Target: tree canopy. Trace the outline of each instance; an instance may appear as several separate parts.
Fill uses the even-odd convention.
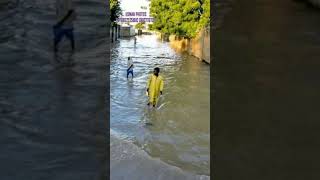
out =
[[[208,25],[210,20],[210,0],[151,0],[151,4],[150,11],[151,15],[154,19],[154,24],[153,22],[152,28],[161,32],[165,34],[174,34],[182,37],[191,38],[195,36],[198,32],[201,29]]]
[[[117,22],[115,21],[122,15],[122,11],[120,5],[120,0],[110,0],[110,13],[111,11],[110,17],[111,23]]]
[[[145,23],[144,22],[140,22],[136,24],[135,27],[136,29],[140,30],[144,28]]]

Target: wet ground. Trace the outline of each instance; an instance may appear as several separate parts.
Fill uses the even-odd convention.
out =
[[[68,42],[62,42],[61,51],[56,58],[52,52],[52,26],[55,22],[55,1],[29,0],[12,1],[1,2],[0,7],[0,64],[0,111],[1,115],[0,124],[0,161],[1,166],[0,177],[6,180],[26,179],[39,180],[80,180],[105,179],[107,171],[106,167],[107,159],[106,154],[107,144],[105,112],[106,112],[105,92],[107,88],[106,82],[108,49],[106,45],[108,34],[106,30],[106,5],[104,1],[89,1],[78,0],[74,1],[76,10],[79,16],[75,24],[76,52],[72,55]]]
[[[320,10],[309,6],[301,1],[281,0],[263,0],[257,1],[241,0],[234,3],[231,10],[225,16],[222,24],[214,33],[214,69],[216,77],[214,84],[216,93],[213,108],[215,122],[213,122],[215,137],[212,141],[215,147],[212,152],[216,155],[212,163],[215,169],[213,173],[216,179],[232,180],[237,179],[281,180],[286,179],[319,179],[319,175],[314,173],[318,168],[319,159],[317,155],[320,149],[319,142],[315,135],[320,127],[319,119],[320,85],[319,81],[320,73]]]
[[[156,158],[171,166],[175,166],[190,173],[202,175],[210,175],[210,149],[209,145],[210,139],[209,135],[210,131],[210,81],[210,68],[208,64],[202,62],[190,55],[177,53],[170,47],[168,43],[159,41],[155,35],[145,35],[137,37],[137,44],[134,45],[134,39],[122,39],[114,45],[111,50],[111,64],[110,68],[111,72],[110,80],[111,92],[111,115],[110,124],[112,131],[116,132],[116,136],[121,139],[129,141],[138,146],[140,150],[148,153],[152,158]],[[164,78],[164,93],[155,109],[147,107],[146,84],[148,76],[156,66],[160,67],[160,73]],[[133,58],[134,68],[134,79],[126,79],[127,59],[129,55]],[[144,167],[148,167],[147,161],[144,161]],[[150,175],[149,171],[139,173]],[[149,161],[149,166],[153,166],[153,161]],[[161,176],[164,174],[154,174],[154,176]],[[134,167],[140,167],[139,162]],[[126,171],[125,165],[121,171]],[[120,168],[117,172],[121,172]]]
[[[185,171],[177,167],[168,164],[162,161],[158,158],[153,158],[140,148],[131,142],[122,139],[116,136],[111,135],[110,142],[110,165],[111,169],[110,178],[112,180],[151,180],[155,179],[160,180],[209,180],[210,177],[203,175],[196,175],[193,173]]]

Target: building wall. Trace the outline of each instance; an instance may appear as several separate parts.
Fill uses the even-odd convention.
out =
[[[120,27],[120,36],[123,37],[128,37],[136,35],[135,34],[135,29],[132,27]]]
[[[195,38],[188,40],[190,39],[179,38],[174,35],[169,36],[169,41],[172,48],[178,51],[183,52],[187,52],[191,55],[195,56],[196,57],[200,60],[202,60],[208,63],[210,63],[210,29],[208,28],[209,29],[204,29],[199,32]],[[159,36],[164,37],[159,34]]]

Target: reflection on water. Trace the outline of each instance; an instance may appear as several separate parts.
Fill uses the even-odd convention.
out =
[[[184,54],[178,54],[171,49],[168,44],[157,41],[156,36],[145,36],[137,37],[137,44],[134,45],[134,39],[122,39],[111,48],[111,75],[110,79],[111,91],[111,129],[115,131],[125,138],[133,141],[137,144],[152,156],[157,157],[168,163],[198,174],[204,174],[209,175],[209,156],[210,150],[209,146],[210,114],[209,110],[210,106],[209,95],[210,90],[209,77],[209,66],[191,56]],[[155,66],[160,67],[160,73],[164,78],[165,85],[163,94],[156,109],[146,107],[147,99],[145,94],[147,77],[153,70]],[[127,58],[129,56],[133,57],[134,69],[134,78],[127,80],[126,76]]]

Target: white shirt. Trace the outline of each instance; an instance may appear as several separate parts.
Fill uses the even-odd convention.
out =
[[[129,69],[130,66],[133,65],[133,62],[131,58],[129,61],[128,59],[128,64],[127,68],[130,70],[133,70],[133,66]]]

